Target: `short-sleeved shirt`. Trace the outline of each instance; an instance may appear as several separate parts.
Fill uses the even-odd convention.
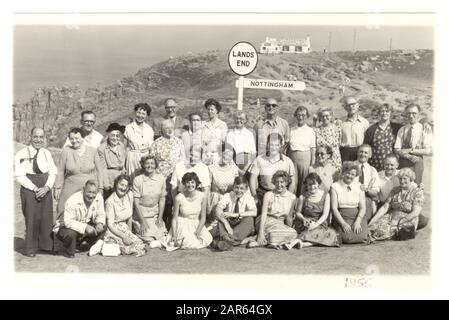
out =
[[[229,192],[224,195],[220,200],[218,204],[223,207],[223,211],[231,213],[241,213],[248,211],[256,210],[256,205],[254,199],[251,195],[250,191],[248,189],[239,200],[239,208],[238,212],[235,211],[235,208],[237,197],[234,191]]]
[[[214,164],[209,166],[209,171],[212,178],[211,185],[211,191],[220,193],[221,194],[231,191],[235,178],[239,175],[239,171],[237,166],[233,163],[223,166],[218,165]]]
[[[290,149],[293,151],[308,151],[313,148],[316,148],[316,134],[315,130],[311,128],[306,124],[301,127],[297,126],[291,128],[290,139]]]
[[[267,201],[268,215],[278,219],[283,217],[288,216],[292,208],[296,202],[296,196],[292,193],[290,191],[286,190],[283,194],[279,194],[271,191],[266,193],[265,198],[264,196],[264,201]]]
[[[107,218],[109,219],[112,217],[116,223],[126,221],[132,217],[133,211],[133,192],[129,191],[126,195],[121,198],[119,198],[115,191],[106,201],[105,204],[105,210]]]
[[[359,205],[360,194],[364,191],[361,190],[360,183],[355,178],[353,182],[349,185],[345,184],[342,180],[336,182],[331,185],[331,189],[335,191],[337,195],[338,203],[338,208],[357,208]]]
[[[254,136],[250,130],[246,128],[240,129],[233,129],[229,131],[226,137],[225,141],[231,145],[234,149],[237,154],[241,153],[245,153],[256,154],[256,148]]]
[[[127,139],[130,150],[137,150],[141,151],[148,150],[153,143],[154,139],[154,131],[147,123],[143,123],[142,127],[134,121],[126,126],[124,136]]]
[[[158,173],[152,173],[154,174],[150,177],[144,174],[141,174],[135,177],[133,181],[133,192],[134,198],[140,198],[140,205],[147,207],[151,207],[157,204],[160,198],[166,196],[166,182],[164,176]]]
[[[341,147],[357,147],[363,144],[365,132],[369,126],[369,121],[360,115],[359,114],[355,120],[346,119],[341,125],[342,132],[341,141]]]
[[[186,168],[185,163],[180,161],[175,167],[170,183],[173,189],[177,187],[179,192],[183,192],[185,188],[182,182],[182,178],[186,172],[195,172],[200,180],[202,188],[210,187],[211,184],[208,167],[203,163],[198,163],[194,166],[190,168]]]
[[[280,159],[276,161],[272,161],[269,157],[261,155],[256,158],[251,167],[250,172],[252,174],[259,176],[259,180],[260,186],[266,190],[273,190],[274,186],[271,181],[272,177],[276,171],[281,170],[286,171],[290,176],[293,179],[295,175],[295,167],[291,159],[281,154]]]
[[[257,122],[254,128],[256,134],[256,138],[257,144],[256,146],[259,154],[264,154],[266,151],[266,145],[268,136],[272,133],[279,133],[284,139],[284,143],[288,143],[290,140],[290,127],[287,121],[281,117],[277,117],[273,120],[268,119],[261,121]]]

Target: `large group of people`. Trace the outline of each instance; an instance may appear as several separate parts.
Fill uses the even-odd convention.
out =
[[[430,124],[420,122],[420,105],[410,104],[405,107],[405,125],[390,122],[393,106],[385,103],[377,107],[379,121],[371,125],[359,113],[359,103],[353,96],[342,99],[347,115],[345,119],[334,119],[332,107],[319,108],[316,120],[309,124],[310,112],[307,107],[300,105],[292,112],[296,123],[290,128],[289,123],[278,115],[279,107],[277,100],[269,97],[265,103],[266,119],[257,121],[253,129],[247,127],[248,115],[241,111],[237,112],[233,124],[218,119],[223,106],[215,99],[208,99],[203,103],[208,119],[202,119],[202,112],[193,112],[185,120],[177,114],[179,107],[174,98],[165,99],[165,116],[151,120],[151,108],[146,102],[134,105],[135,117],[130,124],[111,123],[107,128],[105,137],[95,130],[96,116],[92,111],[82,111],[80,127],[70,128],[57,165],[45,145],[45,131],[41,128],[32,128],[30,144],[15,155],[15,177],[21,188],[21,199],[26,228],[24,254],[32,258],[40,251],[54,252],[56,241],[60,241],[61,253],[71,259],[77,252],[86,251],[90,254],[143,256],[150,250],[158,248],[168,250],[209,248],[222,251],[244,244],[247,248],[266,246],[278,249],[305,248],[315,246],[338,247],[342,244],[366,243],[397,238],[403,229],[414,232],[426,226],[428,219],[423,211],[424,197],[422,180],[424,169],[423,157],[432,154],[432,132]],[[53,200],[57,201],[54,213]]]

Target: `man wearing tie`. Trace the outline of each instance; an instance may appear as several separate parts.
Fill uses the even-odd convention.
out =
[[[409,167],[413,169],[416,175],[416,179],[415,181],[418,185],[422,183],[422,179],[424,170],[424,166],[423,155],[431,155],[432,151],[432,132],[428,133],[423,129],[423,125],[419,121],[419,114],[421,111],[421,107],[417,104],[411,104],[406,107],[405,112],[408,124],[399,129],[394,148],[399,160],[399,168]]]
[[[257,213],[256,204],[248,189],[248,181],[244,176],[239,176],[234,179],[233,191],[225,194],[221,199],[217,205],[216,212],[218,223],[210,232],[216,240],[214,242],[212,246],[221,251],[230,250],[233,246],[240,245],[243,240],[255,233],[254,224],[254,218]]]
[[[53,203],[51,190],[53,186],[57,172],[51,153],[43,147],[45,138],[43,129],[34,127],[31,131],[31,144],[17,152],[15,159],[15,176],[16,180],[21,186],[20,192],[22,205],[22,209],[25,219],[26,230],[24,255],[31,257],[35,257],[38,250],[47,251],[53,251],[52,229],[53,223]]]

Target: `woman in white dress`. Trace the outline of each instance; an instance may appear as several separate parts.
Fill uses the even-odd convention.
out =
[[[188,172],[183,176],[182,181],[185,188],[183,192],[178,194],[175,198],[172,223],[172,227],[170,231],[171,240],[182,249],[200,249],[209,246],[213,239],[212,236],[205,227],[206,211],[206,205],[207,199],[204,193],[198,190],[197,189],[200,183],[198,176],[193,172]]]

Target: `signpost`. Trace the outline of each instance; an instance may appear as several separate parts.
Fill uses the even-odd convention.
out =
[[[275,90],[290,90],[301,91],[305,89],[305,83],[301,81],[293,81],[277,80],[255,79],[251,79],[245,78],[243,82],[243,87],[246,88],[260,89]],[[236,81],[236,86],[238,89],[239,82],[240,81]]]
[[[238,84],[238,102],[237,106],[238,110],[242,110],[243,106],[243,99],[244,77],[254,71],[257,65],[258,60],[258,56],[257,51],[253,45],[247,42],[239,42],[231,48],[228,57],[228,61],[229,65],[233,72],[239,75]]]
[[[242,110],[243,106],[243,89],[246,88],[260,89],[275,90],[305,90],[305,83],[300,81],[273,80],[259,79],[245,79],[244,76],[248,75],[254,71],[258,62],[258,56],[257,51],[253,45],[247,42],[238,42],[230,49],[228,57],[228,62],[231,70],[239,76],[239,78],[236,82],[236,88],[238,88],[238,102],[237,106],[238,110]]]

